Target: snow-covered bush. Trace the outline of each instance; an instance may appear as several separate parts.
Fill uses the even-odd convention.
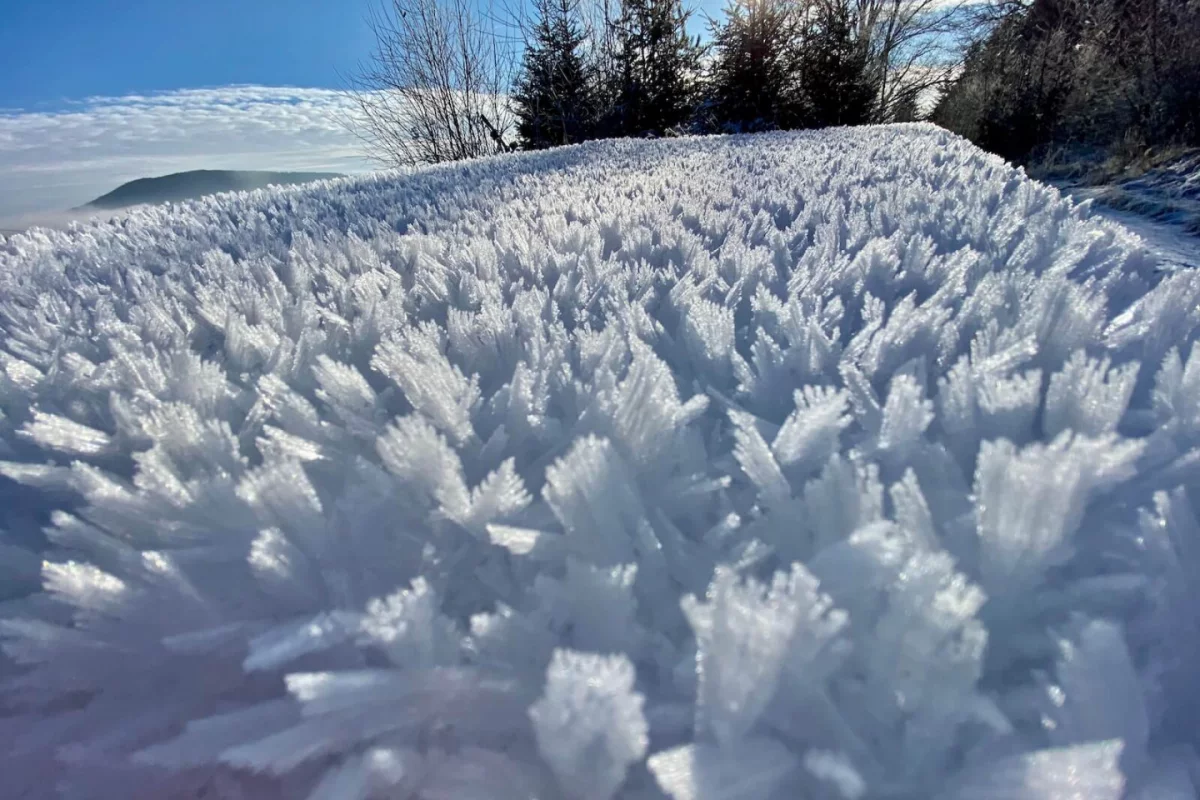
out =
[[[1194,798],[1200,735],[1200,532],[1190,495],[1200,483],[1200,273],[1164,273],[1138,239],[946,132],[919,125],[752,137],[597,143],[538,154],[211,199],[63,232],[36,231],[0,244],[0,794],[6,797],[609,800]]]

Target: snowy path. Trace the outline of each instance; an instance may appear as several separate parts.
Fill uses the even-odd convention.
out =
[[[1097,215],[1123,225],[1141,237],[1153,250],[1162,256],[1164,269],[1190,268],[1200,268],[1200,236],[1186,232],[1181,226],[1157,220],[1129,211],[1112,208],[1099,200],[1100,188],[1092,187],[1059,185],[1060,190],[1070,195],[1078,201],[1093,199],[1093,210]]]

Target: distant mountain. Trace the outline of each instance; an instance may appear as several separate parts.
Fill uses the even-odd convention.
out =
[[[288,185],[339,177],[339,173],[322,173],[225,170],[194,170],[157,177],[137,179],[126,183],[86,204],[83,209],[114,209],[143,204],[152,204],[186,200],[223,192],[251,190],[273,185]]]

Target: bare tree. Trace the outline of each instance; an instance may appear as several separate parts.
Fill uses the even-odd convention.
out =
[[[834,0],[848,5],[857,28],[857,38],[866,49],[867,67],[871,83],[876,87],[876,107],[873,115],[876,121],[887,122],[901,117],[919,98],[945,86],[953,75],[955,59],[955,36],[964,21],[963,9],[970,4],[968,0]]]
[[[938,122],[1005,157],[1045,164],[1062,153],[1072,160],[1089,157],[1089,151],[1102,147],[1122,167],[1144,168],[1155,147],[1200,144],[1200,2],[1192,0],[993,0],[990,14],[995,23],[983,29],[970,50],[961,75],[938,107]]]
[[[391,166],[408,166],[484,156],[510,150],[511,116],[507,102],[516,64],[516,50],[499,29],[495,17],[480,0],[383,0],[373,10],[369,22],[376,39],[376,50],[352,82],[358,112],[352,123],[373,157]]]

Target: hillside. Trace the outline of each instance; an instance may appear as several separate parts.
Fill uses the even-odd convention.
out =
[[[0,244],[0,636],[0,771],[13,797],[545,800],[937,800],[1193,798],[1200,642],[1200,532],[1190,500],[1200,488],[1200,275],[1193,267],[1168,271],[1137,236],[935,126],[908,125],[755,136],[610,142],[134,211],[114,222],[15,236]]]
[[[141,178],[126,183],[86,204],[83,209],[118,209],[136,205],[183,201],[217,193],[258,189],[273,185],[291,185],[339,177],[337,173],[278,172],[233,170],[193,170],[156,177]]]

